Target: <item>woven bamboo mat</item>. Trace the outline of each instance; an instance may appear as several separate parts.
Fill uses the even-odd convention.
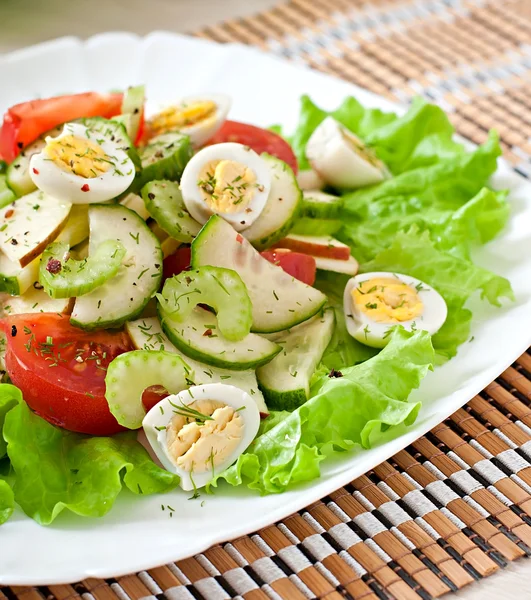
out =
[[[130,600],[155,596],[161,600],[215,600],[227,598],[299,600],[307,599],[425,600],[442,596],[491,575],[518,558],[531,555],[531,354],[526,353],[461,410],[409,447],[349,485],[275,525],[180,562],[116,579],[86,581],[71,585],[0,588],[0,600]],[[293,0],[266,13],[208,28],[197,35],[219,42],[244,42],[353,82],[392,99],[407,102],[415,95],[423,95],[447,109],[459,133],[475,142],[483,142],[490,127],[500,132],[506,157],[522,175],[531,177],[531,0],[372,0],[368,4],[357,0]]]

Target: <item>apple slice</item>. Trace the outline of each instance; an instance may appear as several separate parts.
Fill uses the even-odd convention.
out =
[[[0,210],[0,248],[9,260],[24,267],[43,252],[47,245],[55,239],[66,224],[72,204],[61,201],[39,190],[20,198],[13,203]]]
[[[329,236],[310,236],[306,235],[290,234],[278,242],[274,247],[287,248],[293,251],[311,255],[312,256],[348,261],[350,257],[350,247]]]
[[[357,260],[354,257],[350,256],[348,260],[341,260],[326,258],[315,256],[316,266],[318,270],[322,270],[335,272],[353,276],[357,274],[359,267]]]

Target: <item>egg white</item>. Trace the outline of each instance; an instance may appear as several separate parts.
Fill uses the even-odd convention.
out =
[[[180,476],[180,487],[185,491],[203,487],[212,480],[213,476],[211,469],[201,473],[192,473],[177,466],[167,450],[165,429],[175,415],[173,405],[188,405],[198,400],[216,400],[222,402],[236,410],[240,409],[238,413],[243,421],[243,434],[237,446],[229,456],[222,463],[215,466],[214,476],[221,473],[234,463],[256,437],[260,423],[260,414],[257,404],[250,395],[237,387],[220,383],[213,383],[197,386],[193,386],[189,389],[163,399],[148,412],[143,421],[142,425],[149,443],[158,459],[165,469]]]
[[[378,183],[389,176],[389,171],[383,162],[378,160],[376,165],[372,164],[369,160],[355,150],[345,137],[349,137],[356,141],[359,146],[366,147],[361,140],[332,117],[327,117],[314,131],[307,143],[306,150],[306,155],[313,168],[325,182],[334,187],[352,189]]]
[[[65,124],[61,133],[55,138],[49,137],[45,138],[47,143],[69,136],[85,139],[101,147],[107,156],[111,156],[114,165],[110,165],[107,171],[93,178],[86,178],[69,171],[58,165],[46,155],[45,149],[31,157],[30,164],[30,175],[34,183],[39,189],[60,200],[76,204],[101,203],[112,199],[124,192],[131,184],[135,176],[135,167],[128,154],[107,136],[100,132],[92,131],[84,125],[72,122]]]
[[[443,325],[447,316],[447,306],[441,295],[432,287],[411,276],[398,273],[384,272],[372,272],[358,275],[350,279],[345,287],[343,300],[345,320],[348,333],[355,339],[365,345],[376,348],[384,348],[390,340],[389,332],[390,328],[396,325],[402,325],[407,331],[420,330],[426,330],[433,336]],[[402,282],[414,288],[419,285],[418,295],[423,304],[423,311],[421,315],[413,319],[396,323],[383,323],[375,321],[366,313],[355,306],[352,297],[352,291],[364,281],[376,278],[396,278]]]
[[[191,96],[183,98],[178,101],[160,108],[160,111],[173,107],[180,107],[206,101],[212,101],[216,106],[216,111],[212,118],[188,126],[184,126],[178,129],[182,133],[188,135],[193,146],[197,148],[201,146],[214,136],[224,123],[230,110],[232,104],[232,100],[228,95],[222,94],[206,94],[198,96]]]
[[[271,187],[271,169],[259,155],[247,146],[241,144],[228,142],[207,146],[195,154],[185,167],[180,184],[183,200],[188,211],[197,222],[204,224],[213,214],[217,214],[232,225],[236,231],[241,231],[249,227],[259,217],[267,202]],[[245,165],[255,173],[257,183],[262,186],[261,190],[255,189],[251,202],[239,212],[229,213],[214,210],[205,201],[200,187],[198,183],[201,178],[201,171],[206,164],[218,160],[231,160]]]

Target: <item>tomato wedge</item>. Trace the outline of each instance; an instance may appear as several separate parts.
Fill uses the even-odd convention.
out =
[[[259,154],[265,152],[282,160],[288,164],[296,174],[298,170],[297,158],[287,141],[277,134],[271,131],[251,125],[235,121],[227,120],[208,143],[209,145],[226,142],[234,142],[246,145],[254,150]]]
[[[79,118],[97,116],[108,118],[120,114],[123,95],[119,93],[111,94],[103,94],[92,92],[30,101],[15,105],[6,112],[0,132],[0,155],[6,162],[12,162],[21,150],[41,135],[61,124]]]
[[[279,266],[287,273],[296,279],[308,285],[313,285],[316,277],[316,262],[313,257],[305,254],[294,252],[284,249],[273,249],[261,252],[261,256],[265,258],[270,262]]]
[[[96,435],[109,435],[123,430],[110,413],[105,396],[105,377],[108,365],[118,355],[133,349],[130,339],[126,333],[118,331],[85,332],[70,325],[68,317],[50,313],[8,316],[0,322],[7,337],[6,369],[12,381],[22,392],[25,401],[39,415],[51,423],[72,431]]]
[[[191,250],[190,246],[183,246],[179,248],[172,254],[166,257],[163,261],[163,281],[176,275],[189,268],[191,263]]]

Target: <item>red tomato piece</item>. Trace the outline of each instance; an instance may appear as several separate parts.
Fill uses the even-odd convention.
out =
[[[188,269],[189,269],[191,262],[191,250],[190,246],[182,246],[176,250],[176,252],[165,258],[163,262],[163,281]]]
[[[277,134],[271,131],[258,127],[240,122],[227,120],[207,144],[214,144],[228,142],[234,142],[246,145],[259,154],[265,152],[282,160],[288,164],[296,174],[298,170],[297,158],[287,141]]]
[[[1,321],[1,325],[7,336],[6,369],[12,381],[22,392],[25,401],[37,414],[53,424],[72,431],[96,435],[109,435],[123,430],[111,414],[105,396],[105,378],[108,365],[118,355],[134,349],[126,333],[119,331],[107,331],[85,332],[71,325],[68,318],[54,313],[42,313],[8,316]]]
[[[300,281],[309,285],[313,285],[316,277],[316,264],[315,259],[311,256],[283,249],[275,249],[261,252],[261,256],[267,259],[268,261],[281,267],[284,271]]]
[[[6,162],[12,162],[22,149],[46,132],[63,123],[84,117],[100,116],[107,118],[120,114],[123,94],[103,94],[92,92],[85,93],[30,101],[15,105],[6,112],[0,132],[0,155]]]

